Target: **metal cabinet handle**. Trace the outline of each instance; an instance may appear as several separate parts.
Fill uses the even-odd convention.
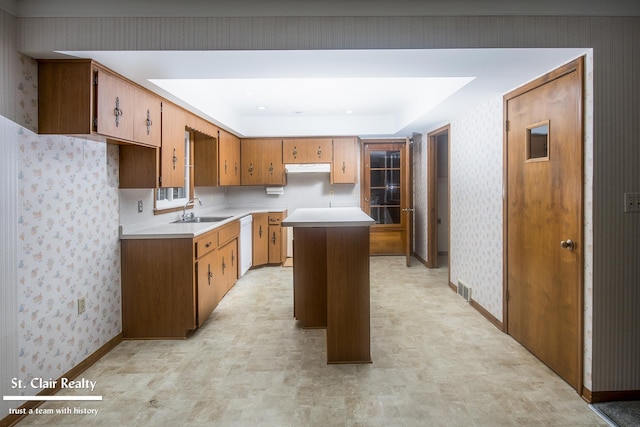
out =
[[[274,171],[273,164],[274,163],[270,163],[269,171],[272,176],[273,174],[273,169]]]
[[[231,255],[231,259],[232,267],[234,266],[235,256],[234,257],[234,252],[232,249]]]
[[[208,285],[211,285],[211,279],[213,278],[213,274],[211,270],[211,265],[209,262],[208,267]]]
[[[570,250],[570,251],[575,249],[576,245],[576,243],[570,239],[562,241],[561,242],[560,244],[562,249]]]
[[[259,236],[261,239],[263,232],[262,227],[260,224],[259,229]]]
[[[178,159],[176,151],[175,147],[173,150],[173,156],[172,160],[173,164],[173,168],[175,171],[178,160]]]
[[[226,264],[224,260],[224,257],[222,257],[222,271],[223,275],[226,268]]]
[[[344,160],[342,163],[342,168],[341,168],[343,173],[347,172],[346,171],[346,165]]]
[[[116,97],[116,99],[114,111],[116,127],[118,127],[120,118],[123,114],[123,112],[120,108],[119,101],[119,97]]]
[[[224,173],[226,174],[228,169],[227,162],[226,158],[224,164]]]
[[[321,158],[322,154],[322,151],[321,146],[318,146],[318,148],[317,152],[318,158]]]
[[[253,163],[250,163],[248,171],[251,176],[253,173]]]
[[[272,243],[275,245],[277,241],[276,233],[274,230],[272,238]]]
[[[150,135],[150,132],[152,124],[150,113],[150,111],[148,108],[147,113],[146,125],[147,127],[147,135]]]
[[[294,146],[293,153],[294,159],[297,158],[297,146]]]

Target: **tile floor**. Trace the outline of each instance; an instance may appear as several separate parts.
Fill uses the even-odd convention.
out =
[[[546,426],[606,426],[573,389],[508,336],[500,332],[447,286],[447,268],[429,270],[416,261],[407,269],[402,257],[375,257],[371,263],[372,365],[326,365],[324,330],[302,330],[292,317],[292,269],[281,267],[260,268],[247,273],[228,294],[202,328],[186,341],[124,341],[81,376],[98,382],[95,393],[103,396],[102,402],[47,402],[40,409],[71,407],[98,409],[98,415],[30,415],[18,426],[41,425],[170,426]]]

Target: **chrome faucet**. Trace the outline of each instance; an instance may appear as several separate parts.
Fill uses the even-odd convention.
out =
[[[197,200],[200,206],[202,206],[202,203],[198,197],[194,197],[187,202],[183,208],[182,221],[187,221],[194,218],[195,214],[191,211],[188,215],[186,212],[187,206],[191,205],[195,206],[195,201]]]

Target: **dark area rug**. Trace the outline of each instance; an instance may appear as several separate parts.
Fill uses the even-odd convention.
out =
[[[640,426],[640,401],[618,401],[614,402],[595,403],[593,406],[599,413],[607,418],[614,424],[619,427],[636,427]]]

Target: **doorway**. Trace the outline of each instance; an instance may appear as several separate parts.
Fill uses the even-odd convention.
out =
[[[406,255],[408,266],[412,248],[412,218],[411,157],[410,144],[407,139],[391,139],[389,140],[363,140],[362,151],[362,157],[363,161],[362,170],[361,204],[363,211],[373,218],[375,223],[370,229],[370,255]]]
[[[583,60],[580,58],[504,96],[505,126],[504,153],[506,190],[505,199],[505,319],[506,331],[578,391],[582,393],[583,353],[583,144]]]
[[[449,141],[450,126],[447,125],[428,134],[427,212],[427,254],[426,267],[431,268],[437,268],[440,264],[440,258],[446,256],[448,259],[449,245]]]

